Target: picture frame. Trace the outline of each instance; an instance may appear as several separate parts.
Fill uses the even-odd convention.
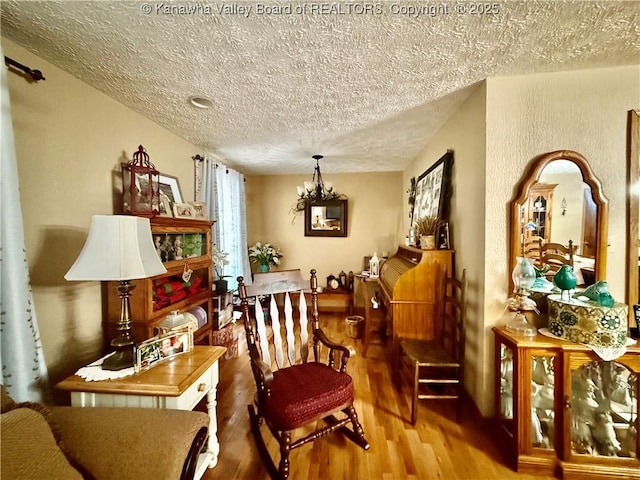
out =
[[[186,203],[173,203],[173,213],[175,218],[180,218],[197,219],[196,214],[197,215],[195,207],[193,205]]]
[[[192,336],[188,329],[165,335],[154,337],[135,346],[135,355],[136,361],[133,369],[137,372],[149,369],[162,361],[176,356],[189,351],[192,347]]]
[[[160,199],[160,203],[159,216],[164,217],[173,217],[173,212],[171,202],[169,198],[165,195],[161,194]]]
[[[207,208],[207,204],[204,202],[197,202],[193,201],[191,202],[187,202],[194,207],[196,215],[195,218],[198,219],[206,220],[208,219]]]
[[[422,174],[418,178],[416,182],[415,197],[415,201],[413,206],[412,221],[415,222],[420,218],[430,216],[437,216],[444,221],[448,220],[449,211],[449,202],[451,194],[451,173],[454,156],[452,150],[449,150]]]
[[[312,202],[305,203],[305,236],[328,237],[347,237],[347,230],[348,202],[345,198]]]
[[[159,182],[160,194],[161,198],[166,197],[170,201],[171,207],[176,203],[183,203],[183,198],[178,178],[170,175],[159,173]]]

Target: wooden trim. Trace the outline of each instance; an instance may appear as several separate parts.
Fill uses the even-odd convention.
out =
[[[627,262],[626,282],[627,286],[626,303],[630,305],[629,318],[633,319],[633,305],[639,302],[639,283],[638,250],[640,243],[638,232],[639,227],[640,205],[640,111],[630,110],[628,114],[627,155],[627,243],[627,250],[626,254]],[[636,323],[630,321],[630,326]]]
[[[594,174],[586,158],[577,152],[569,150],[559,150],[540,155],[533,159],[524,177],[518,185],[516,197],[510,202],[510,213],[509,240],[507,244],[510,246],[508,254],[509,262],[507,270],[510,273],[516,262],[516,258],[520,253],[520,216],[519,207],[525,205],[534,185],[538,183],[544,167],[552,161],[562,159],[571,161],[580,169],[584,182],[590,186],[594,201],[598,208],[596,220],[597,229],[595,270],[596,280],[606,280],[606,263],[608,228],[608,199],[604,196],[600,181]],[[509,275],[509,291],[513,290],[513,281]]]

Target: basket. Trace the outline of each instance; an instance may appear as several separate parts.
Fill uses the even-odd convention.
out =
[[[358,339],[362,337],[364,326],[364,317],[360,316],[349,316],[346,318],[347,332],[348,336],[355,339]]]

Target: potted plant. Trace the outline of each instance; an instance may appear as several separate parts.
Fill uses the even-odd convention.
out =
[[[442,222],[438,216],[433,215],[431,216],[419,217],[415,224],[416,234],[420,240],[420,247],[423,249],[435,249],[435,238],[438,228]]]
[[[274,244],[268,243],[262,244],[261,242],[257,242],[249,248],[249,256],[252,262],[257,263],[260,267],[260,272],[268,272],[271,266],[278,266],[283,255],[280,249]]]
[[[225,293],[227,290],[228,284],[225,278],[229,278],[229,275],[224,275],[224,267],[230,263],[228,259],[228,253],[218,249],[217,247],[213,247],[213,261],[216,278],[214,282],[215,286],[215,291],[218,293]]]

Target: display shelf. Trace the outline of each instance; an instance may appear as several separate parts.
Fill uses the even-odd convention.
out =
[[[181,313],[187,312],[196,307],[201,307],[206,311],[207,323],[194,332],[194,343],[210,345],[214,318],[212,295],[213,285],[213,274],[211,228],[214,222],[210,221],[164,217],[151,218],[151,228],[154,241],[167,272],[161,275],[145,279],[131,280],[135,287],[130,298],[131,308],[130,314],[132,323],[131,330],[134,341],[138,343],[155,335],[155,327],[165,319],[172,311],[177,310]],[[108,322],[107,335],[109,341],[117,334],[116,327],[120,314],[120,301],[116,287],[118,282],[107,282],[107,318]],[[159,302],[156,291],[162,284],[168,290]],[[171,289],[170,280],[174,281],[177,288],[186,289],[177,295],[171,296],[175,291]],[[182,276],[185,271],[191,271],[191,277],[187,283],[182,280]],[[197,283],[197,288],[190,291],[187,289]],[[199,244],[194,246],[188,242]]]
[[[640,347],[636,345],[628,346],[625,354],[611,362],[602,361],[588,346],[540,335],[528,338],[512,335],[504,327],[494,328],[495,342],[495,421],[497,433],[517,471],[546,475],[561,474],[563,478],[602,478],[609,477],[640,478],[640,439],[638,435],[638,375],[640,371]]]

